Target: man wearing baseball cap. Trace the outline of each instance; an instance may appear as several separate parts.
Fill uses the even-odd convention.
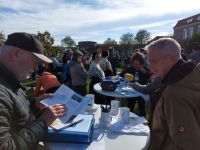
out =
[[[28,77],[34,70],[37,71],[39,63],[51,63],[51,60],[47,57],[43,55],[43,49],[41,44],[39,40],[32,35],[27,33],[19,32],[21,33],[15,33],[8,35],[8,38],[0,49],[0,108],[0,149],[8,149],[13,150],[17,149],[24,150],[34,150],[38,148],[39,141],[44,141],[48,130],[48,126],[58,117],[62,116],[66,113],[66,109],[64,105],[58,104],[48,107],[45,110],[40,117],[36,119],[31,112],[29,106],[29,102],[26,98],[24,89],[21,85],[20,82],[28,78]],[[37,98],[37,102],[38,101],[53,95],[49,94]]]

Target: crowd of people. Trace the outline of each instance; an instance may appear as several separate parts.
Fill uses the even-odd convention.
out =
[[[112,98],[103,96],[97,93],[93,90],[93,86],[106,77],[118,74],[123,78],[126,74],[132,74],[136,79],[129,82],[128,86],[142,93],[151,95],[149,100],[146,104],[142,97],[131,98],[127,99],[127,105],[133,113],[136,105],[134,104],[138,104],[139,111],[138,115],[147,117],[151,131],[151,137],[148,149],[152,150],[167,149],[195,149],[200,146],[199,142],[200,136],[200,80],[199,55],[200,47],[197,45],[192,53],[183,59],[180,46],[178,42],[171,38],[162,38],[156,41],[152,42],[144,48],[139,49],[133,52],[131,59],[125,61],[126,66],[121,72],[117,73],[116,69],[120,59],[113,55],[113,48],[99,52],[95,52],[86,58],[82,52],[78,50],[73,51],[67,50],[63,55],[62,62],[57,61],[55,56],[50,59],[43,55],[43,49],[40,41],[32,35],[25,33],[14,33],[9,35],[6,41],[0,49],[0,68],[1,72],[0,77],[0,149],[38,149],[38,141],[45,141],[47,133],[48,127],[56,118],[64,115],[67,111],[67,107],[61,104],[56,104],[49,107],[44,106],[39,102],[48,97],[52,97],[52,93],[56,91],[63,82],[65,84],[81,95],[85,95],[91,93],[95,95],[95,104],[108,104]],[[26,93],[25,89],[20,82],[26,79],[35,71],[40,71],[40,75],[37,80],[33,93],[33,98],[31,101],[26,99]],[[34,116],[31,109],[35,107],[42,111],[38,116]],[[46,67],[42,64],[50,64]],[[89,84],[89,90],[86,89]]]

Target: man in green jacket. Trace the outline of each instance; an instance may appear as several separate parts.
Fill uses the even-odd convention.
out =
[[[49,63],[52,61],[42,54],[43,50],[42,46],[38,39],[29,34],[25,33],[14,33],[9,35],[3,46],[0,49],[0,113],[0,150],[34,150],[38,148],[39,141],[44,141],[48,131],[48,127],[56,118],[64,115],[66,111],[65,105],[57,104],[49,107],[48,106],[40,117],[40,118],[35,119],[30,109],[30,102],[26,99],[25,90],[19,81],[25,80],[34,70],[38,71],[38,63]],[[46,97],[39,97],[38,101]]]
[[[185,62],[181,57],[181,50],[180,46],[176,40],[169,38],[163,38],[153,42],[146,47],[147,51],[147,62],[150,68],[154,74],[159,76],[163,78],[162,83],[167,85],[163,93],[158,102],[154,112],[153,119],[153,123],[151,133],[151,138],[149,148],[151,150],[192,150],[200,148],[200,141],[199,143],[200,135],[200,75],[200,65],[195,66],[192,62]]]

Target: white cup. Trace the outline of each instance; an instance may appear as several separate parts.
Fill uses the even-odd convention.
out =
[[[109,127],[110,125],[111,120],[112,122],[112,117],[111,117],[109,112],[103,112],[101,111],[100,125],[103,127]]]
[[[95,95],[93,94],[88,94],[85,96],[90,97],[91,97],[92,100],[91,101],[88,105],[88,108],[92,109],[93,107],[94,109],[94,103]]]
[[[129,122],[129,118],[130,108],[126,107],[121,107],[120,110],[118,121],[123,123],[128,124]]]
[[[110,113],[113,117],[114,116],[118,115],[119,109],[119,101],[117,100],[112,100],[111,103],[111,108]]]

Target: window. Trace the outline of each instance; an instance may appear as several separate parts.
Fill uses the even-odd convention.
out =
[[[188,36],[190,39],[193,35],[193,27],[190,27],[188,32]]]
[[[192,22],[193,18],[189,18],[187,21],[187,23],[188,23]]]
[[[199,17],[198,15],[197,20],[200,20],[200,16]]]
[[[198,25],[198,33],[200,33],[200,25]]]
[[[187,29],[186,27],[183,31],[183,39],[187,39]]]

